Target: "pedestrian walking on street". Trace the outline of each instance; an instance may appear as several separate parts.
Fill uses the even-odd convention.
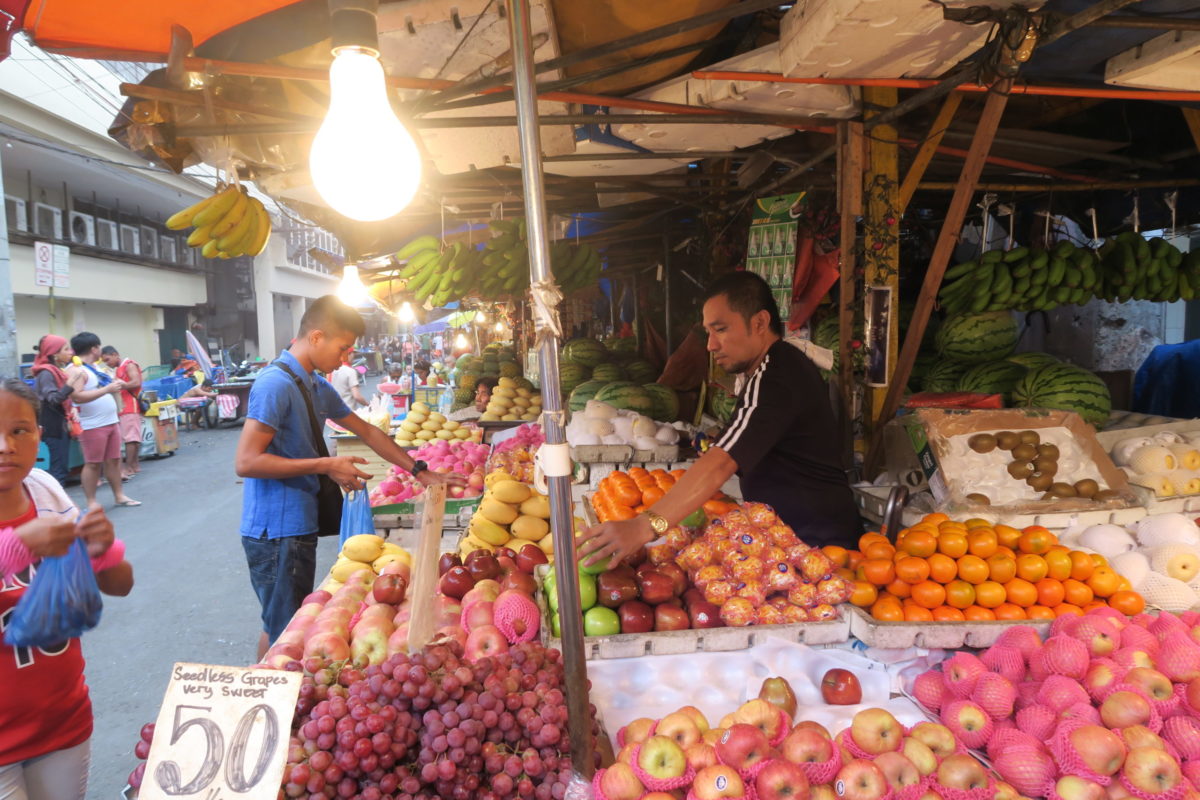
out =
[[[72,401],[78,409],[82,430],[80,441],[84,462],[81,480],[89,508],[98,507],[96,493],[102,473],[110,485],[116,505],[130,507],[142,505],[124,493],[121,472],[121,439],[119,423],[120,392],[124,387],[124,383],[101,372],[95,365],[100,356],[100,338],[91,332],[80,332],[71,338],[71,348],[83,365],[71,367],[67,373],[73,388]]]
[[[68,407],[73,390],[64,368],[71,363],[73,352],[64,337],[48,334],[38,342],[38,352],[32,367],[35,384],[35,390],[40,402],[38,417],[42,439],[46,443],[49,457],[49,472],[60,484],[65,482],[69,475],[70,430],[67,420]]]
[[[260,659],[313,589],[317,536],[339,533],[342,491],[362,489],[371,476],[358,468],[366,459],[352,456],[330,457],[321,432],[329,419],[356,435],[384,459],[406,470],[425,486],[437,483],[466,484],[462,476],[432,473],[423,461],[414,461],[389,435],[350,411],[330,383],[313,372],[333,373],[366,329],[360,314],[333,295],[325,295],[314,302],[303,315],[298,335],[276,361],[261,371],[250,392],[246,419],[238,444],[235,463],[237,475],[244,479],[244,499],[240,531],[253,587],[261,605],[263,630],[257,647]]]
[[[125,548],[102,509],[93,507],[82,515],[51,474],[35,468],[40,441],[37,420],[42,403],[22,380],[0,378],[0,459],[8,468],[0,471],[0,619],[7,620],[33,578],[43,558],[64,556],[78,537],[85,541],[98,588],[107,595],[126,596],[133,589],[133,569],[124,558]],[[82,800],[86,794],[93,722],[92,704],[84,674],[85,663],[79,638],[73,638],[49,648],[15,648],[0,641],[0,770],[0,797],[28,800]]]
[[[142,416],[140,412],[138,397],[142,387],[143,377],[140,366],[130,358],[122,358],[116,348],[110,345],[101,348],[101,357],[106,365],[113,370],[115,377],[123,382],[124,386],[120,393],[119,427],[124,448],[124,461],[122,465],[122,476],[125,481],[140,472],[139,456],[142,440]]]

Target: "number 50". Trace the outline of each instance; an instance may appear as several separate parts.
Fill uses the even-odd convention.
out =
[[[236,726],[227,754],[225,750],[223,733],[218,725],[211,719],[199,717],[184,721],[182,717],[184,709],[211,712],[211,707],[183,705],[176,706],[171,736],[169,744],[175,745],[189,728],[198,725],[206,739],[205,754],[197,774],[186,784],[181,785],[180,766],[173,761],[162,761],[157,765],[154,775],[156,781],[165,793],[172,795],[194,794],[204,790],[216,777],[224,760],[225,770],[225,783],[233,792],[244,793],[261,781],[270,764],[279,741],[279,726],[276,711],[264,704],[258,704],[247,710]],[[265,730],[262,745],[250,776],[245,775],[248,740],[255,721],[261,711],[264,716]]]

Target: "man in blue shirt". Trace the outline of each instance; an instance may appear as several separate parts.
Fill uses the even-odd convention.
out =
[[[364,323],[356,311],[331,294],[317,299],[303,315],[296,339],[277,361],[261,371],[250,392],[246,419],[237,448],[236,473],[245,480],[241,532],[253,587],[262,607],[263,633],[258,644],[259,659],[283,630],[307,594],[313,590],[318,523],[318,475],[326,475],[345,490],[361,489],[370,476],[355,465],[366,463],[361,457],[323,455],[319,438],[315,439],[306,396],[310,400],[320,430],[328,418],[355,434],[382,457],[413,474],[424,486],[445,482],[461,486],[465,481],[461,476],[433,473],[422,461],[414,461],[390,436],[351,412],[327,380],[313,371],[333,372],[364,330]]]

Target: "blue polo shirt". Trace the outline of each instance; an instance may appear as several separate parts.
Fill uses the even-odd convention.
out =
[[[240,531],[242,536],[258,538],[265,532],[270,539],[309,534],[317,531],[317,503],[318,479],[316,475],[306,475],[281,480],[244,478],[244,497]],[[276,433],[267,449],[268,453],[288,459],[303,459],[319,457],[304,399],[291,376],[272,363],[260,372],[249,393],[247,416],[272,428]],[[326,419],[340,419],[352,413],[327,380],[304,371],[295,357],[286,349],[279,358],[308,386],[318,423],[323,430]]]

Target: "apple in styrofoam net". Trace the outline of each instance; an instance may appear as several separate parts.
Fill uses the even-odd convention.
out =
[[[944,759],[940,765],[936,774],[937,782],[949,788],[965,790],[972,790],[984,788],[988,785],[988,775],[978,760],[969,755],[956,753]]]
[[[903,728],[891,713],[883,709],[873,708],[857,712],[851,722],[850,734],[857,745],[869,754],[875,755],[885,752],[899,750],[902,746]]]
[[[806,774],[800,766],[782,759],[772,759],[766,763],[755,779],[756,796],[761,800],[807,800],[809,792],[809,782]]]
[[[700,769],[693,781],[692,791],[699,800],[723,800],[727,798],[734,800],[744,797],[746,792],[746,787],[737,770],[727,765],[719,764]]]
[[[663,780],[682,776],[687,770],[687,761],[684,752],[674,740],[664,736],[654,735],[642,743],[638,758],[638,767],[658,780]]]
[[[607,769],[600,780],[600,787],[605,796],[611,800],[639,800],[645,792],[645,788],[632,769],[628,764],[617,762]]]
[[[1055,791],[1062,800],[1107,800],[1108,794],[1103,787],[1092,781],[1073,775],[1064,775],[1055,782]]]
[[[881,771],[894,791],[900,791],[908,787],[919,784],[922,777],[921,773],[913,762],[900,752],[888,751],[875,757],[874,762]]]
[[[1120,771],[1129,784],[1145,793],[1156,795],[1171,791],[1183,780],[1182,774],[1178,760],[1166,751],[1155,748],[1143,747],[1130,750]]]
[[[874,762],[863,759],[853,759],[841,767],[834,780],[834,790],[837,796],[849,800],[879,800],[886,795],[890,787],[881,769]]]

